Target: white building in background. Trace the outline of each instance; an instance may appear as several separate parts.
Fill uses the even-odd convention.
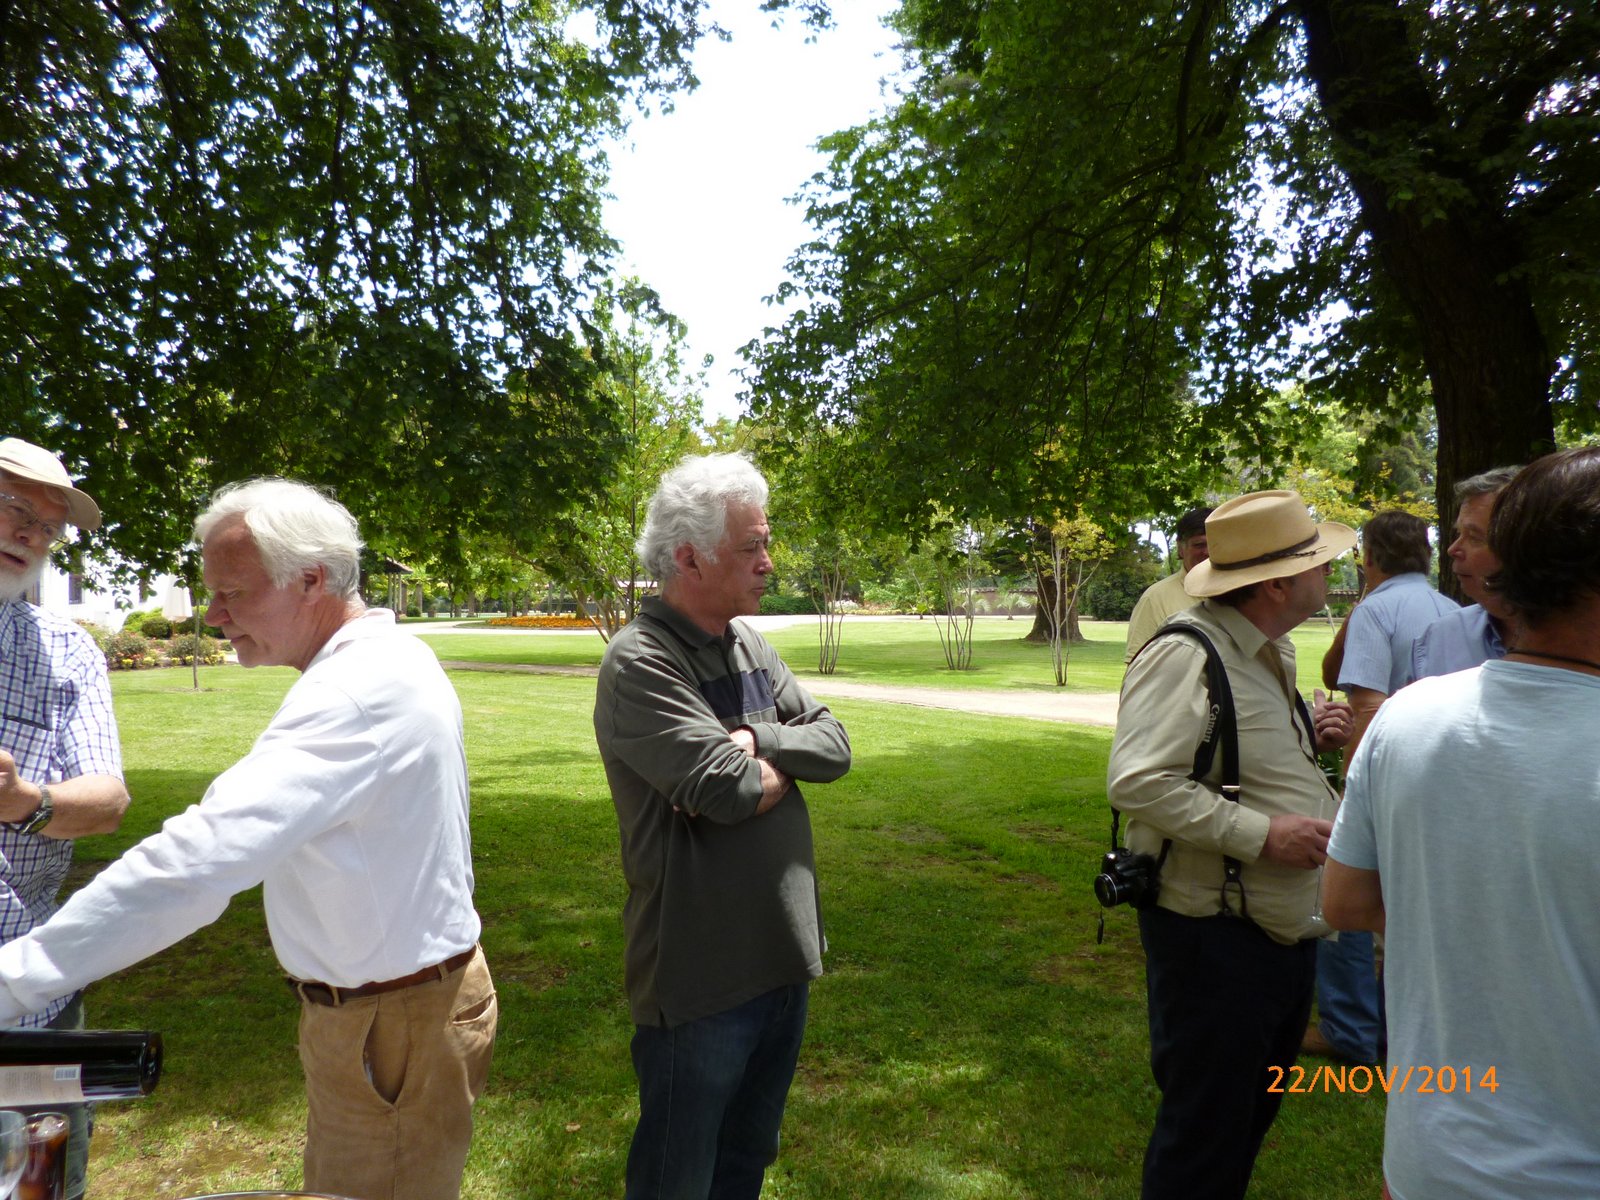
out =
[[[175,577],[167,575],[159,576],[150,587],[142,589],[137,585],[120,587],[110,590],[96,590],[80,576],[62,571],[52,562],[47,565],[39,581],[30,592],[28,599],[46,610],[64,615],[71,619],[94,623],[114,632],[120,629],[128,613],[160,606]]]

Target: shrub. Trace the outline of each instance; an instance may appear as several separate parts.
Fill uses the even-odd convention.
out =
[[[153,664],[146,661],[151,653],[149,640],[141,634],[125,629],[110,637],[105,648],[108,669],[136,669]]]
[[[170,619],[159,613],[144,616],[138,627],[138,631],[147,638],[155,640],[167,640],[173,636],[173,627]]]
[[[189,665],[197,654],[202,665],[212,665],[222,662],[224,658],[219,643],[212,638],[203,635],[197,640],[193,633],[179,635],[172,642],[168,653],[173,664]]]
[[[139,632],[143,621],[152,616],[160,616],[160,609],[151,609],[147,610],[135,610],[128,613],[124,618],[121,630],[135,633]]]
[[[1103,573],[1085,586],[1079,600],[1079,613],[1088,614],[1105,621],[1125,621],[1130,617],[1133,609],[1143,591],[1158,578],[1153,572],[1124,570]]]
[[[93,622],[79,620],[74,622],[88,632],[102,653],[106,652],[108,643],[112,635],[109,630]]]
[[[815,616],[818,611],[818,606],[810,597],[774,594],[769,592],[762,596],[760,607],[760,615],[798,615]]]
[[[121,627],[123,631],[140,633],[147,637],[157,638],[162,640],[186,631],[193,632],[193,617],[175,623],[163,615],[160,609],[156,609],[138,610],[128,613],[124,619]],[[158,629],[161,622],[166,623],[168,631],[164,633],[153,633],[144,627],[147,622],[152,623]],[[221,630],[207,625],[202,625],[203,632],[214,638],[221,637]],[[202,602],[202,620],[204,614]]]

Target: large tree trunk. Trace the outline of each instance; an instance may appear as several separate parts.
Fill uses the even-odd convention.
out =
[[[1333,137],[1336,157],[1360,200],[1362,218],[1389,281],[1416,323],[1438,420],[1437,495],[1442,535],[1454,524],[1454,483],[1491,467],[1521,463],[1555,448],[1549,389],[1555,362],[1524,279],[1525,251],[1505,216],[1505,198],[1482,170],[1482,144],[1451,127],[1450,117],[1437,106],[1396,0],[1298,0],[1307,38],[1307,63]],[[1442,581],[1454,590],[1447,559],[1441,565]]]
[[[1032,626],[1024,641],[1033,644],[1048,644],[1051,632],[1051,613],[1054,607],[1057,587],[1056,578],[1050,571],[1034,571],[1037,594]],[[1067,642],[1072,645],[1084,644],[1086,640],[1081,633],[1077,601],[1075,597],[1067,615]]]

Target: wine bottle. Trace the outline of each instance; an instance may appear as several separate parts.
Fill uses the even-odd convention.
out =
[[[0,1031],[0,1107],[125,1099],[149,1094],[158,1083],[162,1062],[162,1041],[160,1033],[147,1031],[64,1031],[42,1029]]]

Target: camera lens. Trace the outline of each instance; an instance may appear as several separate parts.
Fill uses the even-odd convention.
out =
[[[1094,878],[1093,885],[1095,894],[1101,905],[1108,908],[1126,902],[1128,889],[1124,881],[1110,874],[1102,873]]]

